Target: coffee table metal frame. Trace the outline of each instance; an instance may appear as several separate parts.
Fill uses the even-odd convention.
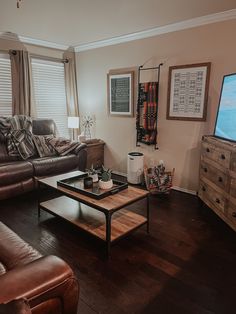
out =
[[[150,211],[149,206],[149,192],[132,187],[127,187],[129,188],[118,193],[107,197],[101,200],[103,201],[111,198],[113,199],[119,197],[120,193],[128,193],[129,189],[132,189],[132,192],[137,190],[138,196],[134,198],[131,197],[129,201],[121,202],[119,205],[109,209],[103,207],[100,204],[99,206],[100,200],[95,200],[89,197],[77,192],[72,192],[71,190],[61,187],[56,184],[57,178],[62,177],[68,178],[68,177],[81,172],[77,171],[57,176],[49,177],[42,179],[36,178],[38,182],[38,218],[40,218],[40,210],[42,209],[48,212],[53,215],[64,219],[68,221],[66,218],[58,214],[50,209],[46,202],[40,202],[41,196],[41,187],[46,186],[53,189],[57,191],[61,194],[76,201],[89,206],[105,214],[106,233],[105,237],[106,249],[106,253],[108,258],[110,255],[111,244],[116,241],[126,236],[130,233],[134,231],[144,225],[146,225],[146,230],[148,234],[149,232]],[[142,199],[146,199],[146,218],[139,224],[123,234],[122,234],[117,238],[111,241],[112,215],[116,212],[123,209],[124,207],[132,204]],[[90,233],[90,232],[76,225],[78,228]],[[101,239],[101,238],[93,234],[91,234],[98,238]],[[55,199],[59,197],[55,197]]]

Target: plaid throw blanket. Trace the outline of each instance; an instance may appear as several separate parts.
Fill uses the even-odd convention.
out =
[[[137,120],[138,140],[146,144],[154,144],[156,140],[157,130],[157,121],[158,105],[157,101],[158,101],[157,97],[158,87],[158,82],[150,82],[146,83],[139,83],[139,103],[138,105],[139,109],[137,112]]]
[[[0,119],[0,132],[4,135],[6,135],[9,131],[11,127],[10,120],[12,118],[8,117],[5,117],[1,116]]]
[[[35,154],[35,148],[32,139],[32,121],[30,117],[22,115],[11,117],[1,117],[0,121],[0,125],[1,131],[4,135],[6,137],[7,147],[8,152],[9,156],[19,156],[23,159],[27,159]]]

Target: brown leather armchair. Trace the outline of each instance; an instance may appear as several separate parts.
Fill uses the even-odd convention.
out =
[[[25,242],[6,226],[0,222],[0,310],[0,314],[3,313],[15,314],[19,313],[48,314],[76,314],[79,295],[79,287],[78,282],[69,266],[61,259],[55,256],[43,256],[29,245]]]

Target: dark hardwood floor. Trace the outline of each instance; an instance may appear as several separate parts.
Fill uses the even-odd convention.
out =
[[[198,314],[231,314],[236,313],[235,297],[236,293],[236,234],[212,212],[206,207],[200,206],[197,197],[179,192],[173,191],[169,197],[151,197],[150,217],[151,215],[150,235],[146,235],[146,227],[141,228],[127,238],[123,239],[112,247],[111,259],[107,261],[104,256],[104,245],[97,240],[83,234],[69,224],[42,211],[40,222],[37,217],[36,194],[32,193],[18,198],[0,202],[0,219],[24,239],[44,254],[54,254],[60,256],[69,263],[74,270],[80,283],[81,289],[79,309],[81,314],[94,313],[117,313]],[[140,202],[137,210],[142,211],[142,202]]]

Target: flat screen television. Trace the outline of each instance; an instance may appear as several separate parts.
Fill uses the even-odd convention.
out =
[[[233,141],[236,141],[236,73],[224,75],[221,89],[221,93],[219,103],[217,116],[215,125],[214,134],[217,137]]]

